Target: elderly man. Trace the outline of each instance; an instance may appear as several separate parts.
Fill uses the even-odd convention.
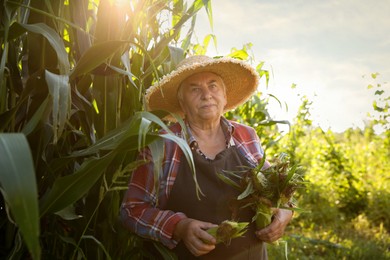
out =
[[[284,209],[276,209],[272,224],[261,230],[257,230],[252,222],[244,237],[233,239],[230,245],[216,244],[216,239],[205,231],[224,221],[232,218],[232,202],[238,195],[238,191],[219,180],[216,173],[224,171],[238,171],[242,166],[255,167],[264,155],[259,139],[253,128],[225,119],[223,113],[243,103],[255,92],[259,81],[257,72],[245,62],[229,58],[212,59],[206,56],[192,56],[182,61],[176,70],[165,76],[160,82],[148,89],[146,100],[149,110],[161,109],[183,116],[186,129],[182,129],[178,122],[169,128],[178,136],[186,140],[192,150],[198,183],[204,195],[199,199],[196,193],[196,186],[189,166],[179,146],[171,140],[165,140],[162,174],[159,178],[159,190],[155,191],[153,167],[161,167],[154,164],[150,151],[146,149],[139,155],[149,161],[135,170],[130,180],[128,190],[123,200],[121,214],[123,222],[128,229],[143,237],[158,241],[175,252],[180,259],[189,259],[198,257],[204,259],[267,259],[265,242],[273,242],[280,238],[292,217],[292,212]],[[236,220],[251,222],[254,212],[250,208],[240,210]]]

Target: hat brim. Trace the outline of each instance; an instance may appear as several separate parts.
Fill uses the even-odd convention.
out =
[[[256,91],[259,80],[259,75],[250,65],[240,60],[229,58],[219,58],[217,59],[211,59],[205,62],[192,64],[189,66],[180,67],[162,78],[161,81],[149,88],[146,94],[146,102],[148,110],[165,110],[169,112],[178,114],[182,117],[184,116],[177,97],[177,92],[181,82],[190,76],[202,72],[211,72],[220,76],[225,84],[226,90],[227,103],[223,112],[229,111],[244,103]]]

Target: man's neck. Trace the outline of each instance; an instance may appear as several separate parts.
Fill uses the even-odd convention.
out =
[[[203,139],[210,140],[210,138],[216,137],[222,133],[221,124],[220,120],[217,121],[199,124],[195,123],[189,123],[189,125],[191,129],[192,134],[197,137]]]

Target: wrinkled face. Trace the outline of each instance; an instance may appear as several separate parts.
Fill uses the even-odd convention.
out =
[[[200,72],[185,79],[182,83],[178,92],[178,98],[183,111],[190,122],[206,122],[212,120],[218,120],[223,113],[224,108],[227,102],[224,84],[221,78],[216,74],[209,72]]]

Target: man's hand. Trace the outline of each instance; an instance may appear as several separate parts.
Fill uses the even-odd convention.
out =
[[[189,218],[187,218],[178,222],[175,228],[174,233],[174,239],[178,241],[181,240],[183,241],[187,248],[193,255],[198,256],[203,255],[208,253],[215,248],[216,241],[214,237],[206,232],[206,230],[217,225],[206,222],[204,222]]]
[[[256,236],[261,240],[265,242],[271,243],[274,242],[283,236],[285,228],[292,218],[293,212],[290,210],[277,208],[274,212],[275,212],[272,223],[266,227],[260,230],[256,231]]]

